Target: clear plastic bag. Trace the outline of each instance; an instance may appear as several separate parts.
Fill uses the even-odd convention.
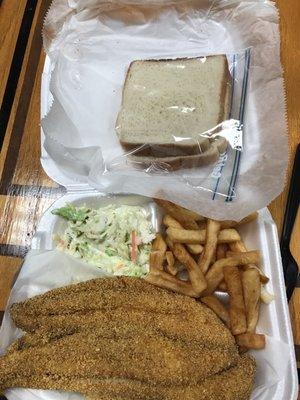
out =
[[[109,1],[93,0],[86,2],[73,0],[69,2],[69,10],[64,19],[52,10],[46,20],[45,41],[50,64],[46,72],[53,101],[47,103],[50,110],[41,122],[45,136],[43,140],[42,163],[47,173],[65,186],[69,182],[86,183],[104,193],[133,193],[170,200],[211,218],[237,220],[269,203],[283,189],[287,159],[287,145],[282,73],[279,56],[278,16],[276,8],[271,2],[256,0],[246,2],[235,0],[230,2],[203,0],[194,3],[181,1]],[[225,78],[215,69],[226,59]],[[218,101],[216,87],[225,89],[225,95]],[[211,61],[213,68],[206,68]]]
[[[232,158],[242,150],[242,133],[247,84],[249,70],[250,48],[240,53],[232,55],[215,55],[191,58],[133,61],[128,68],[123,88],[122,105],[117,117],[116,130],[125,154],[105,161],[105,172],[135,168],[153,174],[163,174],[177,170],[176,176],[193,185],[192,180],[202,175],[200,169],[206,168],[204,174],[207,178],[204,188],[233,197],[235,193],[234,184],[229,189],[229,181],[221,182],[223,170],[227,163],[233,168]],[[187,169],[196,169],[196,171],[183,171]]]

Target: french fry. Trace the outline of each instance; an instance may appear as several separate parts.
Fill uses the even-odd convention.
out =
[[[198,264],[204,274],[207,272],[211,264],[216,251],[218,237],[220,229],[220,223],[217,221],[208,218],[207,223],[206,234],[206,238],[203,255],[199,261]]]
[[[217,289],[218,291],[227,292],[227,288],[226,284],[224,280],[222,280],[218,286]]]
[[[230,325],[232,334],[235,335],[241,334],[246,332],[247,328],[246,313],[243,295],[243,291],[242,284],[240,276],[240,272],[237,266],[226,266],[224,269],[224,278],[227,288],[229,296],[229,300],[230,308],[229,306]]]
[[[167,237],[166,235],[165,240],[165,241],[168,247],[172,250],[172,249],[174,245],[174,244],[168,235]]]
[[[204,248],[203,247],[202,245],[198,244],[187,244],[186,246],[190,253],[194,255],[198,255],[202,253]]]
[[[161,234],[157,233],[156,236],[157,237],[153,240],[151,250],[154,251],[161,251],[165,253],[167,249],[167,245]]]
[[[167,262],[166,269],[171,275],[176,276],[178,272],[178,271],[175,265],[175,261],[173,253],[171,251],[167,251],[166,254],[166,258]]]
[[[204,219],[205,218],[196,213],[173,203],[165,200],[159,199],[155,199],[155,202],[160,206],[166,210],[167,214],[168,214],[177,220],[186,228],[191,225],[191,221],[200,221]]]
[[[183,281],[163,271],[157,270],[153,270],[144,278],[146,281],[154,285],[182,294],[192,297],[198,297],[194,290],[190,282]]]
[[[204,247],[202,245],[198,244],[186,244],[186,246],[190,253],[194,255],[198,255],[202,254],[202,253],[204,249]]]
[[[238,253],[233,257],[221,259],[215,262],[211,267],[205,276],[207,283],[207,289],[201,294],[204,296],[211,294],[214,292],[222,280],[224,279],[223,268],[229,266],[238,266],[253,263],[259,262],[260,255],[258,251],[251,251],[244,253]]]
[[[230,243],[229,247],[231,251],[236,252],[246,252],[247,250],[245,245],[243,241],[241,240],[238,241]]]
[[[238,222],[236,221],[229,220],[221,221],[221,229],[230,228],[231,228],[245,224],[250,222],[256,219],[258,215],[258,213],[257,212],[253,212]]]
[[[238,232],[234,228],[254,220],[258,214],[254,212],[240,221],[217,221],[205,218],[189,210],[168,201],[156,199],[157,204],[165,209],[167,213],[163,219],[167,235],[165,240],[159,233],[153,243],[150,258],[150,272],[145,279],[152,284],[195,298],[200,297],[202,302],[212,309],[231,330],[235,336],[237,344],[242,351],[250,349],[260,349],[265,347],[265,336],[254,333],[258,321],[260,300],[268,302],[274,297],[267,293],[262,285],[270,281],[261,271],[258,266],[260,256],[258,251],[248,251]],[[213,293],[216,289],[228,293],[230,306],[228,311]],[[182,281],[175,276],[186,268],[190,281]],[[199,254],[198,263],[194,260]]]
[[[205,244],[206,236],[206,230],[189,230],[169,227],[167,230],[167,234],[174,243],[193,244]],[[224,229],[219,232],[218,239],[218,243],[224,243],[235,242],[241,239],[238,233],[235,229]]]
[[[226,257],[231,257],[237,254],[238,254],[238,252],[234,252],[230,250],[227,250],[226,255]]]
[[[234,229],[223,229],[225,230],[220,230],[218,237],[218,243],[230,243],[235,241],[235,238],[240,237],[239,233]]]
[[[263,274],[259,268],[260,267],[258,267],[254,265],[253,266],[251,265],[250,267],[246,266],[245,270],[246,269],[250,268],[254,268],[259,272],[260,280],[261,284],[264,285],[268,283],[269,282],[269,278],[265,275]]]
[[[186,268],[178,259],[174,259],[174,266],[175,266],[177,270],[177,274],[185,270],[186,270]],[[168,247],[172,251],[173,257],[174,255],[173,251],[174,247],[174,244],[167,235],[165,239],[165,240]]]
[[[209,295],[201,298],[201,301],[214,311],[217,316],[229,327],[230,325],[230,320],[228,311],[225,307],[218,299],[218,298],[213,295]]]
[[[223,259],[221,258],[226,258],[226,253],[228,249],[228,245],[225,243],[221,243],[217,245],[216,254],[216,260]]]
[[[157,251],[151,251],[150,254],[149,261],[150,271],[157,269],[159,270],[163,270],[163,264],[165,257],[165,253],[161,251],[155,250]]]
[[[157,201],[157,199],[156,198],[156,202],[161,206],[167,210],[171,210],[172,211],[171,216],[173,212],[173,217],[175,217],[180,223],[182,219],[184,221],[187,220],[191,220],[200,221],[204,219],[204,217],[193,211],[187,209],[181,206],[168,201],[162,200]]]
[[[177,228],[181,229],[183,228],[181,224],[174,218],[170,215],[168,214],[166,214],[163,219],[163,224],[167,227]]]
[[[190,220],[191,221],[186,221],[182,223],[183,228],[187,229],[196,230],[198,229],[198,225],[196,221]]]
[[[183,229],[183,227],[176,219],[171,216],[167,214],[167,215],[164,216],[163,221],[164,225],[167,227],[175,228],[179,229]],[[196,255],[202,253],[204,247],[199,244],[189,244],[191,245],[187,245],[187,247],[190,253]]]
[[[166,251],[166,259],[169,266],[174,266],[175,261],[173,253],[170,251]]]
[[[185,265],[192,285],[194,290],[199,296],[207,286],[206,280],[202,272],[199,267],[195,261],[182,244],[176,242],[171,248],[175,257],[184,265]]]
[[[257,219],[258,215],[258,212],[256,211],[252,213],[247,216],[238,222],[238,224],[239,226],[253,221]]]
[[[210,265],[211,265],[216,262],[216,250],[213,254]],[[199,261],[200,263],[200,258]]]
[[[163,238],[162,239],[162,235],[158,233],[152,243],[151,251],[149,261],[150,266],[150,270],[155,269],[163,270],[163,263],[165,256],[166,251],[167,249],[167,245]]]
[[[246,252],[248,251],[243,241],[241,240],[239,241],[230,243],[229,246],[231,251],[236,252]],[[257,265],[255,265],[251,264],[253,265],[248,265],[244,266],[244,269],[252,268],[256,268],[260,273],[260,279],[262,284],[264,284],[268,283],[269,279],[268,277],[264,275]]]
[[[256,269],[249,269],[241,272],[241,277],[243,290],[244,300],[246,312],[247,328],[247,332],[255,332],[255,331],[259,316],[259,309],[260,301],[261,285],[259,273]]]
[[[266,341],[265,340],[265,335],[261,334],[253,333],[248,333],[250,332],[246,333],[235,336],[236,342],[239,346],[244,347],[248,349],[255,349],[257,350],[265,348]]]
[[[275,298],[275,295],[271,293],[268,292],[266,288],[262,285],[261,286],[261,291],[260,298],[262,302],[266,304],[270,304]]]

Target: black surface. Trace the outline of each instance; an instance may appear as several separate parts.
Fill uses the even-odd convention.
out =
[[[6,256],[22,258],[25,257],[25,256],[29,250],[29,247],[25,246],[14,245],[8,244],[0,244],[0,255],[2,256]]]
[[[0,188],[0,194],[16,197],[20,197],[43,198],[56,198],[61,196],[65,194],[67,190],[64,186],[54,187],[50,187],[34,185],[28,185],[10,184],[5,190],[3,194]]]
[[[299,273],[298,266],[290,251],[290,240],[299,206],[300,194],[300,144],[298,144],[296,151],[290,186],[285,213],[281,240],[280,244],[282,259],[284,276],[285,280],[287,295],[289,301],[297,284]]]

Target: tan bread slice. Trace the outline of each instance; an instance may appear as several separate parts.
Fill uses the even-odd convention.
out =
[[[207,145],[207,141],[201,134],[210,130],[228,118],[231,88],[230,83],[230,76],[226,55],[212,56],[186,59],[134,61],[130,64],[123,91],[122,106],[117,119],[116,130],[121,143],[125,149],[132,149],[141,146],[145,146],[141,154],[154,156],[199,155],[199,146],[205,151],[203,146]]]
[[[128,156],[129,161],[133,162],[136,166],[145,167],[153,166],[157,169],[170,170],[174,171],[179,169],[192,168],[200,167],[206,165],[211,164],[217,161],[221,153],[225,151],[227,144],[226,140],[224,138],[220,138],[215,141],[208,150],[203,153],[196,155],[185,156],[163,157],[147,157],[132,155]]]

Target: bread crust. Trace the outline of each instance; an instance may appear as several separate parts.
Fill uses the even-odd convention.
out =
[[[224,152],[227,145],[227,141],[223,138],[219,138],[214,141],[209,149],[204,152],[200,154],[182,156],[164,157],[145,157],[133,155],[128,155],[129,162],[131,162],[137,166],[144,168],[146,167],[155,166],[159,169],[165,170],[174,171],[181,169],[186,169],[195,168],[214,163],[219,159],[220,154]]]
[[[180,146],[176,145],[176,143],[164,144],[145,144],[141,143],[131,144],[125,143],[121,141],[122,147],[128,152],[135,150],[135,156],[141,156],[164,157],[186,156],[193,155],[198,155],[208,150],[211,145],[210,139],[204,137],[200,137],[198,143],[188,144]]]

